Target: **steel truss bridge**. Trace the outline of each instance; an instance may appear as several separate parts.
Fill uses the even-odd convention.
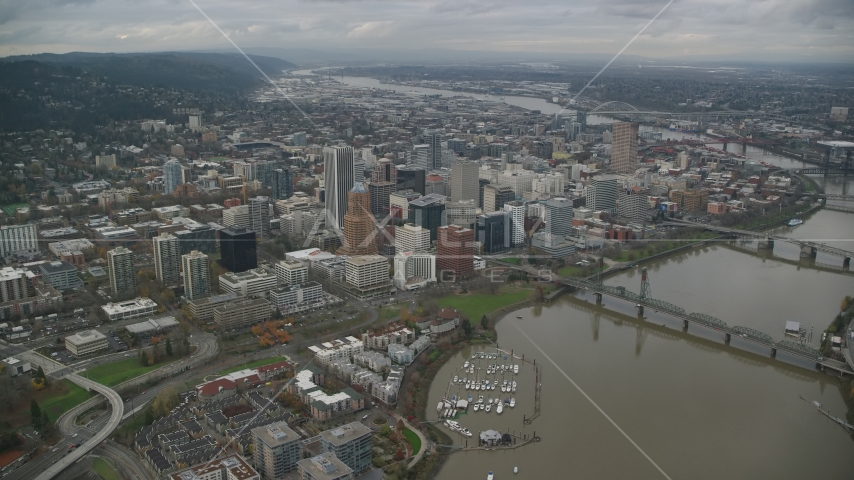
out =
[[[640,121],[665,120],[683,120],[687,121],[714,120],[722,120],[738,118],[760,118],[784,122],[796,122],[794,118],[761,111],[734,111],[684,112],[643,111],[625,102],[612,101],[603,103],[592,109],[586,114],[606,115]]]

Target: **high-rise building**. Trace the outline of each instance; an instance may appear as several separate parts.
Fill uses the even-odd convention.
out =
[[[222,211],[222,221],[224,226],[229,227],[251,228],[252,222],[251,222],[249,206],[247,205],[238,205],[227,208]]]
[[[327,228],[334,229],[339,229],[343,227],[348,201],[347,197],[348,193],[355,183],[354,162],[354,151],[352,147],[323,147],[326,210],[327,218]]]
[[[585,188],[585,206],[593,210],[598,210],[612,212],[616,209],[616,205],[618,193],[618,178],[612,175],[601,175],[592,177],[590,185]]]
[[[108,252],[108,268],[110,279],[111,291],[115,297],[121,297],[125,295],[135,293],[136,283],[135,284],[136,273],[133,266],[133,252],[126,248],[120,246]]]
[[[514,246],[518,246],[525,243],[525,228],[524,224],[526,207],[524,202],[516,201],[505,203],[504,210],[509,213],[511,222],[511,244]]]
[[[425,130],[423,137],[424,143],[429,146],[429,166],[428,170],[433,170],[441,168],[442,164],[442,154],[441,135],[438,131],[432,130]]]
[[[420,167],[406,165],[408,166],[396,166],[396,190],[399,191],[410,189],[422,195],[426,194],[425,189],[426,173],[424,169]]]
[[[464,201],[448,202],[445,205],[445,225],[456,225],[468,228],[473,228],[476,222],[477,210],[476,200],[468,200]]]
[[[437,194],[447,196],[449,188],[448,189],[447,179],[441,175],[435,174],[431,174],[426,177],[425,182],[425,191],[427,195],[432,194]]]
[[[369,182],[367,186],[370,196],[371,213],[376,216],[376,215],[384,217],[390,214],[390,195],[394,192],[396,185],[395,183],[386,181]]]
[[[477,217],[477,240],[482,246],[483,250],[483,254],[493,254],[503,252],[509,249],[511,245],[511,220],[509,212],[503,210],[482,214]]]
[[[572,202],[565,198],[556,198],[544,202],[546,231],[550,234],[555,236],[564,235],[571,235],[573,231],[572,221],[573,217],[573,206]]]
[[[307,144],[307,137],[306,132],[297,132],[293,134],[293,140],[292,142],[294,146],[306,146]]]
[[[479,162],[461,161],[453,165],[451,176],[451,197],[452,201],[472,200],[477,203],[479,196]]]
[[[515,200],[515,194],[509,185],[494,185],[490,184],[484,186],[483,203],[483,211],[487,213],[503,210],[504,205],[509,202]]]
[[[337,252],[342,255],[372,255],[377,253],[376,245],[374,241],[376,221],[371,213],[370,194],[364,183],[356,183],[348,194],[348,208],[344,218],[344,235],[345,243]]]
[[[302,458],[302,452],[301,437],[287,425],[284,421],[251,429],[254,448],[255,467],[265,480],[273,480],[283,478],[285,474],[296,469],[296,465]]]
[[[269,197],[263,196],[259,196],[248,199],[248,209],[250,221],[249,228],[258,234],[267,236],[269,234],[270,224],[270,211],[271,203]]]
[[[353,165],[354,165],[354,183],[360,183],[365,182],[366,178],[365,176],[366,170],[366,165],[364,160],[360,157],[355,157]]]
[[[347,257],[345,261],[345,273],[344,280],[350,285],[360,290],[365,291],[372,290],[377,286],[381,286],[389,284],[389,266],[388,261],[385,257],[377,255],[362,255],[353,257]]]
[[[210,225],[204,224],[196,224],[192,225],[186,225],[183,230],[178,230],[171,233],[178,238],[181,255],[187,254],[195,250],[205,253],[215,253],[217,249],[216,232]]]
[[[0,227],[0,257],[5,257],[15,253],[35,253],[39,251],[38,244],[38,233],[36,225],[32,224],[14,225]]]
[[[373,167],[371,173],[371,182],[391,182],[396,184],[397,180],[397,169],[390,159],[383,158],[376,162]]]
[[[278,200],[287,199],[293,196],[293,188],[291,171],[286,168],[284,169],[276,169],[272,171],[272,175],[273,179],[272,184],[273,199]]]
[[[322,431],[320,435],[321,448],[324,453],[332,453],[342,462],[354,471],[357,476],[371,468],[372,457],[371,430],[357,421],[330,430]]]
[[[275,263],[275,273],[279,284],[286,286],[302,284],[308,280],[308,269],[303,263],[296,261],[283,260]]]
[[[642,221],[648,216],[649,206],[649,190],[639,187],[634,187],[627,189],[623,189],[619,190],[617,212],[619,216],[638,222]]]
[[[614,172],[621,173],[633,173],[637,168],[637,158],[638,124],[630,122],[614,122],[612,128],[611,168]]]
[[[389,215],[394,218],[404,219],[408,217],[409,207],[409,202],[418,198],[422,195],[409,189],[406,190],[399,190],[389,195]]]
[[[445,206],[444,202],[447,197],[437,194],[429,194],[408,202],[409,203],[408,222],[422,227],[430,231],[431,241],[437,240],[437,229],[445,223]]]
[[[182,255],[181,259],[182,263],[184,290],[184,294],[187,300],[195,300],[211,296],[210,268],[208,256],[198,251],[192,251],[188,254]]]
[[[430,237],[430,230],[417,225],[407,224],[401,226],[395,226],[395,230],[394,234],[395,240],[395,252],[413,252],[417,253],[426,252],[430,249],[431,242]]]
[[[224,267],[233,272],[243,272],[252,269],[257,268],[257,258],[256,235],[254,231],[239,227],[231,227],[219,231],[220,239],[221,257],[219,262]]]
[[[412,163],[418,167],[426,171],[430,171],[433,169],[430,154],[431,150],[430,145],[424,144],[413,144]]]
[[[483,209],[484,207],[484,190],[486,186],[490,184],[489,179],[485,178],[478,178],[479,186],[478,208]]]
[[[438,227],[437,256],[437,270],[441,273],[440,277],[444,282],[448,277],[447,271],[456,276],[464,276],[473,273],[473,262],[475,239],[475,230],[454,225]]]
[[[177,237],[169,233],[164,233],[152,239],[156,277],[163,285],[170,286],[177,285],[180,281],[180,245]]]
[[[460,139],[450,139],[446,142],[448,149],[452,150],[455,154],[460,155],[464,155],[466,144],[467,146],[467,141]]]
[[[414,281],[418,283],[434,283],[437,281],[436,276],[436,255],[427,253],[415,253],[407,251],[397,251],[394,258],[394,277],[393,282],[395,287],[401,290],[406,289],[408,283]]]
[[[182,167],[179,161],[175,159],[172,159],[163,164],[164,194],[171,195],[179,184],[182,183]]]

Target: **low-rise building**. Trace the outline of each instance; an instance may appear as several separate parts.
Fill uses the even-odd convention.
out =
[[[324,301],[322,286],[318,283],[312,281],[278,288],[270,291],[269,294],[272,305],[284,313],[291,313],[321,306],[323,305]]]
[[[287,286],[301,284],[307,281],[308,277],[308,267],[298,261],[283,260],[275,264],[275,273],[279,284]]]
[[[7,375],[15,377],[31,371],[32,370],[30,362],[23,361],[19,359],[13,357],[9,357],[2,360],[3,372]]]
[[[261,268],[258,268],[241,272],[228,272],[219,276],[219,287],[226,293],[233,293],[248,297],[257,296],[265,296],[267,292],[276,288],[277,280],[276,276]]]
[[[107,337],[96,330],[87,330],[65,337],[65,341],[66,349],[72,354],[78,357],[91,354],[109,348],[108,344]]]
[[[106,314],[109,320],[113,321],[136,318],[152,315],[157,311],[157,303],[146,297],[139,297],[125,302],[112,303],[108,303],[101,308]]]
[[[53,261],[48,263],[44,263],[39,266],[42,274],[42,278],[49,283],[55,288],[60,291],[71,290],[83,286],[83,282],[77,274],[77,270],[72,264],[61,261]]]
[[[236,300],[241,297],[233,292],[220,295],[190,300],[187,303],[191,313],[195,319],[205,321],[212,320],[214,316],[214,308],[224,305],[232,301]]]
[[[224,304],[214,308],[214,315],[213,319],[219,326],[222,330],[229,330],[248,327],[271,319],[272,309],[270,302],[262,298],[242,298]]]
[[[228,456],[207,461],[202,462],[202,463],[168,475],[168,480],[262,480],[259,474],[240,454],[233,454]]]

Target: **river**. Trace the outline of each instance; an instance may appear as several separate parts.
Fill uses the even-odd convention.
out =
[[[822,402],[831,412],[844,415],[845,407],[837,378],[800,367],[801,361],[791,358],[769,359],[769,353],[735,338],[728,347],[719,332],[691,325],[689,333],[683,333],[679,321],[648,310],[644,322],[638,321],[631,304],[606,297],[601,308],[589,294],[562,297],[551,306],[526,308],[508,315],[496,325],[500,346],[536,359],[542,366],[542,415],[529,426],[522,425],[522,416],[533,413],[533,368],[525,368],[518,377],[517,407],[502,414],[471,412],[458,421],[476,435],[488,428],[541,437],[542,442],[503,452],[464,452],[451,455],[438,478],[482,478],[492,469],[497,479],[511,477],[514,465],[520,468],[519,478],[666,478],[639,450],[643,451],[671,478],[713,479],[796,478],[849,478],[854,464],[854,441],[839,427],[820,415],[805,400]],[[652,295],[692,311],[716,316],[729,324],[756,328],[782,340],[785,320],[796,320],[820,332],[837,312],[840,299],[854,289],[854,276],[805,268],[719,246],[709,246],[648,264]],[[445,395],[447,384],[470,354],[467,349],[439,370],[429,395],[427,419],[437,418],[433,406]],[[638,292],[641,276],[633,270],[605,280],[610,285],[621,285]],[[594,405],[594,401],[632,441],[628,440]]]

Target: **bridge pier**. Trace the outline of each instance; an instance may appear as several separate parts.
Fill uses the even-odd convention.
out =
[[[687,331],[689,326],[689,321],[687,320],[683,320],[683,330]]]
[[[771,358],[776,358],[777,350],[777,348],[775,347],[771,347]]]
[[[765,239],[761,240],[758,241],[758,248],[763,248],[772,249],[773,251],[774,245],[774,241],[773,239],[769,237],[765,237]]]
[[[602,302],[602,293],[597,293],[599,292],[595,293],[596,298],[596,302],[597,304],[601,304]]]
[[[730,333],[726,333],[725,336],[725,344],[728,345],[730,344],[731,339],[731,335]]]
[[[747,144],[746,142],[742,144],[742,153],[745,154],[747,153]]]
[[[728,143],[724,142],[723,145],[723,151],[728,151]]]
[[[843,260],[843,269],[850,269],[850,265],[851,257],[845,257]]]
[[[640,304],[637,304],[636,309],[637,307],[637,312],[639,317],[643,317],[644,311],[644,306]]]
[[[800,256],[806,258],[811,257],[815,257],[817,253],[816,249],[812,246],[807,244],[802,244],[801,247]]]

